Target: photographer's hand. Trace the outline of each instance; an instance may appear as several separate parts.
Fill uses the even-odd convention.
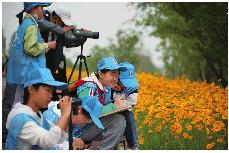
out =
[[[84,32],[91,32],[91,30],[83,28],[80,29]]]
[[[56,41],[49,41],[48,44],[47,42],[48,48],[55,49],[56,47]]]
[[[65,96],[60,100],[59,104],[61,111],[61,116],[57,123],[55,124],[58,126],[63,130],[65,129],[68,122],[68,119],[71,113],[71,108],[72,98],[68,97],[69,96]]]
[[[73,149],[77,150],[78,149],[84,149],[84,141],[80,138],[75,138],[74,140],[73,138],[73,142],[72,146],[73,144]]]
[[[69,116],[71,113],[71,108],[72,98],[68,96],[64,96],[61,100],[60,98],[60,103],[59,101],[61,111],[61,115],[64,115]]]

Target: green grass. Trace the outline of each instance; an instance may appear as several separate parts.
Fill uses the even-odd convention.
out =
[[[168,123],[166,128],[164,124],[160,132],[156,132],[155,127],[162,121],[160,120],[154,120],[154,125],[150,126],[143,125],[144,118],[144,117],[146,113],[142,113],[141,115],[140,113],[137,122],[137,126],[138,126],[142,125],[144,127],[138,131],[138,135],[141,134],[144,136],[144,144],[139,145],[139,149],[144,150],[206,150],[206,145],[212,142],[215,142],[215,146],[212,149],[220,150],[227,149],[227,133],[225,137],[223,131],[222,131],[212,134],[212,139],[209,140],[208,137],[207,133],[205,129],[199,130],[194,128],[190,131],[186,130],[184,125],[185,125],[191,121],[186,120],[181,123],[183,129],[181,133],[181,134],[178,134],[179,138],[175,140],[175,135],[172,134],[170,128],[172,123]],[[182,134],[185,133],[184,132],[192,136],[192,139],[185,139]],[[217,138],[223,138],[224,142],[220,143],[216,142]],[[149,134],[147,131],[151,129],[153,133]]]

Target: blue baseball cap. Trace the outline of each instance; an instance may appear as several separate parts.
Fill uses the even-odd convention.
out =
[[[53,3],[49,2],[24,2],[24,9],[26,12],[30,11],[33,7],[37,6],[41,6],[46,7],[51,5]]]
[[[111,70],[118,70],[120,67],[118,63],[114,57],[108,57],[101,59],[97,64],[97,71],[100,71],[104,69]]]
[[[80,98],[82,102],[82,106],[90,115],[93,121],[99,128],[104,129],[104,127],[101,122],[99,118],[100,114],[101,114],[102,108],[103,107],[101,103],[94,97],[90,96],[84,96]]]
[[[39,68],[35,69],[29,72],[25,77],[24,84],[24,88],[34,84],[42,83],[45,84],[52,86],[56,87],[54,88],[56,89],[63,90],[67,88],[68,88],[67,84],[63,82],[55,81],[52,75],[50,70],[46,68]]]
[[[121,82],[125,87],[129,88],[133,88],[137,89],[138,87],[138,82],[136,78],[135,71],[135,69],[133,65],[127,62],[123,62],[125,63],[120,63],[119,66],[123,68],[121,70],[120,68],[120,73],[119,78]]]

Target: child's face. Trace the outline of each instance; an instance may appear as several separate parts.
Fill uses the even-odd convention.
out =
[[[100,77],[102,85],[104,86],[108,86],[112,88],[117,84],[119,75],[119,70],[111,70],[113,71],[109,71],[105,73],[100,73]]]
[[[30,97],[31,99],[35,104],[36,105],[40,108],[46,108],[50,102],[52,97],[53,87],[51,86],[40,86],[36,91],[33,87],[33,89],[30,93]]]
[[[44,17],[43,7],[42,6],[38,6],[35,11],[36,11],[36,13],[38,17],[38,19],[43,19]]]

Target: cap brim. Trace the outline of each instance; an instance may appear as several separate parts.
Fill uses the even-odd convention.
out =
[[[106,69],[109,70],[118,70],[122,67],[118,66],[114,66],[106,67],[108,66],[103,66],[98,68],[97,66],[97,70],[100,70],[98,71]]]
[[[56,81],[45,81],[47,82],[42,82],[42,83],[56,87],[54,88],[58,90],[63,90],[68,88],[67,84],[62,82]]]
[[[104,129],[104,127],[101,122],[100,119],[91,115],[91,117],[93,121],[97,126],[98,127],[101,129]]]
[[[42,2],[38,5],[45,7],[49,6],[53,3],[49,2],[50,3],[46,2],[42,3]]]

